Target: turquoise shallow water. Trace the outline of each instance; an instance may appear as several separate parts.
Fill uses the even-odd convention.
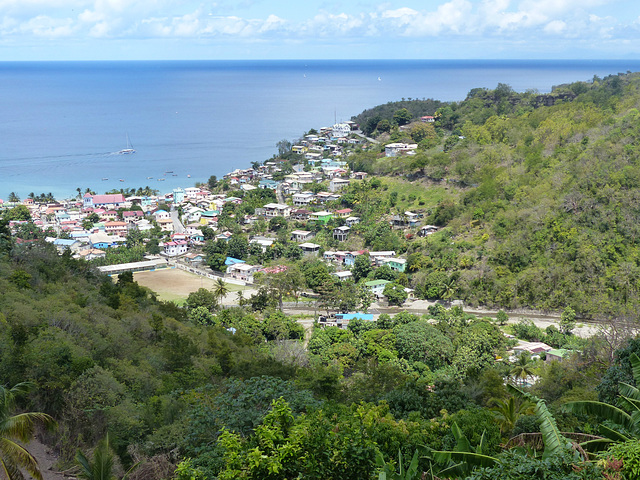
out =
[[[548,93],[553,85],[621,72],[640,70],[640,61],[407,61],[381,60],[377,61],[200,61],[178,62],[0,62],[0,199],[15,191],[23,198],[30,193],[52,192],[57,197],[72,197],[79,186],[103,192],[112,188],[150,186],[165,192],[176,186],[186,186],[272,156],[280,139],[295,139],[308,129],[331,125],[336,120],[346,120],[372,106],[405,98],[433,98],[441,100],[462,100],[473,87],[493,88],[501,81],[519,91],[534,89]],[[116,155],[125,146],[127,133],[137,152],[133,155]]]

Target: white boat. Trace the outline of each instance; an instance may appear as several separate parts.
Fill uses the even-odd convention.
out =
[[[119,151],[118,153],[121,154],[131,154],[135,153],[135,149],[133,148],[128,136],[128,133],[126,136],[126,148]]]

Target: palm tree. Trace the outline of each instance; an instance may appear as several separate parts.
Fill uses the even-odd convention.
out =
[[[516,380],[519,379],[522,387],[525,383],[526,379],[533,376],[533,364],[529,355],[525,353],[521,353],[518,357],[514,365],[509,372]]]
[[[114,474],[115,456],[110,445],[108,433],[98,444],[93,453],[93,461],[91,461],[79,450],[76,454],[75,458],[80,468],[79,477],[85,480],[116,480],[117,478]],[[131,472],[138,467],[140,462],[137,462],[123,475],[122,480],[127,480]]]
[[[55,423],[52,417],[44,413],[30,412],[14,414],[16,398],[20,395],[27,393],[34,385],[29,383],[20,383],[10,388],[0,385],[0,476],[10,480],[24,480],[23,468],[36,480],[42,480],[42,475],[38,467],[36,458],[23,446],[18,442],[27,443],[32,439],[36,428],[39,424],[49,427],[53,427]]]
[[[213,293],[218,301],[218,303],[221,303],[222,299],[228,294],[230,290],[226,283],[219,277],[215,282],[213,288]]]
[[[113,474],[114,460],[114,455],[110,447],[108,433],[104,439],[99,442],[93,453],[93,461],[91,461],[80,451],[77,452],[75,457],[76,461],[80,467],[79,477],[85,480],[113,480],[117,477]]]
[[[535,405],[532,402],[512,396],[505,400],[499,399],[492,399],[491,402],[493,405],[490,409],[500,427],[501,434],[507,434],[513,431],[517,421],[520,416],[524,415],[533,414]]]

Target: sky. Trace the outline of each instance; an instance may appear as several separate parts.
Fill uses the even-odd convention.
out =
[[[640,0],[395,0],[391,2],[362,0],[222,0],[214,2],[183,0],[0,0],[0,61],[31,60],[133,60],[252,59],[616,59],[640,59]]]

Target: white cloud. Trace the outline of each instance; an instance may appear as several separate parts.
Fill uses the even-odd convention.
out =
[[[562,34],[566,31],[567,25],[564,21],[559,20],[555,20],[550,22],[544,27],[544,31],[551,34],[558,35]]]
[[[70,37],[74,32],[73,21],[71,18],[63,19],[57,19],[42,15],[40,15],[31,19],[20,26],[20,31],[24,34],[32,34],[38,37]]]
[[[312,42],[318,38],[341,40],[362,37],[362,43],[408,41],[412,38],[437,38],[453,42],[465,37],[474,42],[487,38],[500,38],[510,42],[529,42],[546,38],[579,38],[588,40],[630,38],[638,32],[638,20],[614,18],[603,14],[602,6],[619,4],[621,0],[438,0],[420,3],[415,0],[381,3],[372,8],[368,1],[345,4],[329,1],[322,3],[323,9],[316,9],[317,2],[310,2],[307,18],[294,17],[293,8],[272,6],[272,11],[266,10],[267,2],[203,3],[199,0],[0,0],[0,34],[7,36],[62,37],[75,35],[117,39],[160,38],[232,38],[286,42]],[[295,14],[299,15],[302,9],[297,6]],[[260,10],[260,16],[251,14]]]

